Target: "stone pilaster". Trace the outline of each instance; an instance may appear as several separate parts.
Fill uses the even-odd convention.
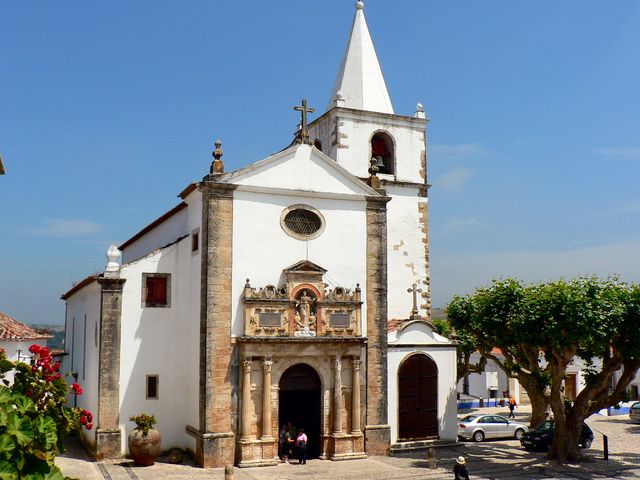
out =
[[[341,368],[341,359],[336,356],[333,360],[334,385],[333,408],[334,422],[333,429],[333,433],[341,435],[343,434],[342,425],[342,391]]]
[[[365,447],[368,455],[388,455],[390,443],[390,427],[388,423],[387,384],[387,214],[386,206],[389,197],[368,197],[366,211],[367,227],[367,263],[366,267],[367,279],[366,299],[367,305],[367,375],[366,380],[367,396],[365,436]]]
[[[235,437],[233,421],[233,404],[232,389],[234,384],[233,365],[236,352],[231,343],[232,303],[232,258],[233,192],[235,186],[215,183],[214,177],[206,177],[201,185],[203,210],[202,225],[203,246],[201,276],[200,369],[199,404],[199,429],[190,428],[186,429],[196,438],[196,459],[202,467],[220,467],[235,463]]]
[[[273,438],[272,433],[272,415],[271,394],[272,378],[271,380],[273,362],[269,359],[265,359],[262,364],[263,368],[263,390],[262,394],[263,396],[262,419],[262,440],[270,440]]]
[[[250,357],[242,362],[242,390],[241,413],[241,433],[243,442],[251,439],[251,414],[250,410],[251,400],[251,375],[252,361]]]
[[[101,302],[100,335],[98,357],[99,364],[97,422],[95,455],[97,459],[121,457],[121,432],[119,423],[120,405],[119,391],[120,369],[121,329],[122,296],[125,279],[99,277],[98,281],[101,286]]]
[[[351,434],[361,434],[361,408],[360,401],[361,403],[360,388],[360,371],[361,361],[355,358],[352,362],[352,423]]]

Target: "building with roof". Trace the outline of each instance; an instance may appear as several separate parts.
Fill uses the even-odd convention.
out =
[[[430,313],[428,216],[426,162],[426,115],[420,103],[410,115],[395,114],[365,19],[363,2],[358,0],[350,38],[326,112],[309,123],[306,116],[314,111],[304,99],[295,109],[301,113],[301,125],[292,144],[279,152],[235,171],[225,172],[221,142],[216,142],[208,175],[184,188],[177,205],[118,247],[111,246],[104,274],[88,277],[63,295],[66,305],[67,367],[76,372],[85,394],[77,400],[95,414],[97,429],[82,434],[99,459],[126,454],[126,438],[133,425],[125,419],[141,412],[154,413],[165,445],[189,449],[201,465],[208,467],[236,464],[243,466],[271,465],[279,462],[279,432],[287,422],[307,430],[309,457],[342,460],[385,454],[407,442],[428,442],[451,436],[451,400],[455,391],[455,345],[435,335],[428,323]],[[413,409],[413,430],[402,438],[397,435],[395,410]],[[393,369],[389,375],[388,344],[396,341]],[[423,373],[430,377],[429,390],[417,388]],[[390,335],[389,320],[400,327]],[[437,347],[448,354],[431,356]]]
[[[0,348],[4,351],[7,358],[12,361],[20,361],[28,363],[33,355],[29,351],[29,347],[34,344],[41,346],[45,346],[48,339],[54,338],[51,334],[31,327],[13,318],[5,313],[0,312]],[[7,377],[10,381],[13,378],[10,372]]]

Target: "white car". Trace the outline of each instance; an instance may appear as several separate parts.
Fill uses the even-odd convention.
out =
[[[630,420],[635,423],[640,423],[640,402],[636,402],[631,405],[629,413]]]
[[[527,425],[511,421],[504,417],[499,415],[483,415],[473,414],[464,417],[458,421],[457,436],[462,439],[472,439],[477,442],[481,442],[486,438],[513,438],[520,440],[524,434],[528,429]]]

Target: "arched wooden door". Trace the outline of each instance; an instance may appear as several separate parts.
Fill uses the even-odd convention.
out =
[[[437,385],[438,375],[437,366],[431,358],[423,354],[417,354],[409,357],[401,365],[398,372],[399,422],[399,430],[398,434],[399,440],[413,440],[429,438],[438,436],[438,392]]]

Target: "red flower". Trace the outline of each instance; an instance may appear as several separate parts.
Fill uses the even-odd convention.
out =
[[[86,429],[88,430],[91,430],[93,427],[93,423],[89,423],[86,425]]]
[[[49,351],[48,347],[44,346],[46,347],[42,347],[39,352],[40,356],[44,358],[49,356]]]
[[[83,416],[80,417],[80,422],[82,425],[86,425],[88,422],[87,423],[87,418]]]
[[[75,383],[74,382],[71,386],[72,390],[75,395],[81,395],[82,393],[82,389],[79,384]]]
[[[29,351],[33,354],[38,354],[41,350],[42,347],[40,345],[34,344],[29,347]]]
[[[60,373],[56,373],[54,376],[54,380],[55,378],[56,380],[61,378],[61,374]]]

